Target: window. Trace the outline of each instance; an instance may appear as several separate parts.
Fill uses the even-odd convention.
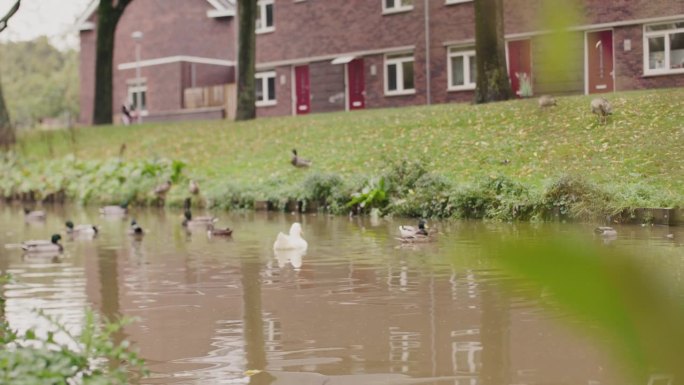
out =
[[[680,22],[654,25],[648,25],[644,27],[644,74],[657,74],[684,73],[684,21]]]
[[[413,0],[381,0],[383,5],[383,14],[395,13],[400,12],[409,11],[413,9]]]
[[[275,71],[271,71],[267,72],[262,72],[255,75],[256,106],[270,106],[276,104],[276,98],[275,87],[276,75]]]
[[[266,33],[275,31],[274,22],[274,0],[258,0],[257,6],[256,25],[256,33]]]
[[[415,93],[414,82],[414,58],[412,53],[404,53],[406,54],[387,55],[385,58],[385,95],[403,95]]]
[[[473,49],[468,49],[452,47],[448,49],[448,90],[471,90],[476,88],[476,77],[477,73],[476,69],[475,52]]]
[[[147,86],[143,84],[144,85],[129,85],[128,90],[128,101],[130,105],[130,109],[133,111],[142,111],[144,114],[147,110],[146,100]]]

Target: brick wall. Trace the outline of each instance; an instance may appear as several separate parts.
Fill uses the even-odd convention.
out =
[[[415,95],[385,96],[384,91],[384,54],[376,53],[364,55],[367,107],[395,107],[427,103],[427,80],[425,62],[425,1],[413,0],[414,8],[407,12],[382,15],[382,0],[347,1],[331,0],[275,0],[274,32],[257,35],[257,63],[268,70],[268,63],[274,63],[277,74],[276,85],[277,105],[258,108],[258,116],[291,115],[292,109],[293,65],[309,64],[313,112],[345,110],[344,99],[334,97],[344,92],[344,65],[331,65],[330,59],[346,53],[373,50],[380,51],[401,46],[413,46]],[[145,35],[142,44],[142,60],[179,55],[235,60],[235,18],[209,19],[205,12],[211,8],[207,0],[137,0],[128,7],[119,25],[114,56],[116,64],[134,62],[135,45],[129,34],[140,29]],[[447,5],[444,0],[429,0],[429,48],[431,99],[433,103],[472,101],[473,91],[447,91],[447,44],[466,44],[474,39],[474,2]],[[615,27],[616,90],[679,85],[684,81],[684,75],[642,77],[642,26]],[[581,0],[576,9],[582,18],[575,23],[583,25],[684,14],[684,0]],[[576,33],[568,47],[573,53],[570,73],[557,73],[544,59],[544,49],[537,36],[532,38],[534,92],[539,93],[580,93],[584,91],[584,30]],[[147,78],[149,107],[175,109],[182,107],[182,88],[192,85],[192,65],[184,64],[143,68],[143,77]],[[524,34],[544,29],[546,0],[506,0],[505,5],[505,34]],[[81,121],[91,122],[93,92],[94,32],[82,32],[81,67]],[[195,65],[195,84],[199,86],[235,81],[234,69],[208,65]],[[126,95],[126,80],[134,77],[134,71],[115,71],[115,112]],[[622,51],[622,43],[626,37],[632,40],[632,51]],[[179,82],[173,85],[165,84],[170,81]],[[282,61],[294,63],[277,64]]]

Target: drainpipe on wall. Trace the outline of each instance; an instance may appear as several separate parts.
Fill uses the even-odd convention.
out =
[[[426,86],[426,94],[427,92],[426,104],[429,105],[431,104],[431,80],[430,57],[430,36],[429,23],[430,19],[429,8],[429,0],[424,0],[424,4],[425,10],[424,9],[425,19],[425,64]]]

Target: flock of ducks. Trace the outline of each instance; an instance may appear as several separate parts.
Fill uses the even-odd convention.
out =
[[[597,115],[600,123],[606,123],[607,119],[607,116],[612,114],[612,106],[610,102],[606,99],[602,97],[598,97],[593,99],[590,103],[591,112]],[[541,109],[543,109],[557,105],[557,102],[555,98],[549,95],[543,95],[538,98],[538,104]]]
[[[204,229],[209,237],[217,236],[228,237],[232,236],[233,230],[228,227],[215,227],[218,218],[211,216],[193,216],[191,209],[191,198],[187,197],[184,202],[184,211],[181,225],[189,231]],[[31,240],[23,242],[19,245],[24,252],[29,255],[54,255],[62,253],[63,247],[60,243],[62,236],[54,233],[50,240]],[[273,250],[306,250],[308,243],[301,237],[303,233],[300,223],[293,223],[288,234],[279,233],[273,246]],[[100,232],[97,226],[89,224],[75,224],[68,219],[65,223],[66,228],[65,233],[73,238],[94,238]],[[117,205],[110,205],[99,208],[99,212],[102,216],[111,217],[122,217],[127,215],[129,202],[127,200]],[[160,203],[163,203],[173,184],[171,180],[167,180],[153,189],[153,193]],[[44,211],[25,209],[24,213],[25,221],[29,222],[36,221],[45,221],[47,215]],[[312,162],[299,156],[296,149],[292,149],[292,157],[290,162],[294,167],[301,168],[310,167]],[[126,234],[140,239],[146,232],[136,220],[132,219]],[[188,190],[192,196],[200,195],[200,185],[194,180],[190,180]],[[121,154],[125,149],[125,145],[122,145]]]

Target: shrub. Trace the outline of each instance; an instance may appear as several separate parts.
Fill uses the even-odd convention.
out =
[[[623,210],[615,205],[613,197],[610,194],[596,186],[578,177],[570,176],[562,176],[546,188],[541,201],[544,212],[546,218],[556,216],[561,218],[591,220],[601,217],[613,216]]]

